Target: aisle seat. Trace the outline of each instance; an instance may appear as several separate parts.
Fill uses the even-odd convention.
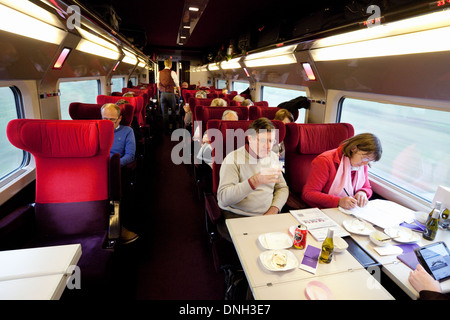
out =
[[[212,193],[205,195],[205,208],[206,228],[212,244],[212,250],[215,267],[217,272],[225,264],[231,264],[236,263],[236,254],[228,241],[220,237],[217,231],[217,224],[223,218],[221,210],[218,205],[217,198],[217,191],[219,184],[221,163],[228,153],[243,146],[245,142],[245,133],[253,121],[247,120],[230,121],[216,120],[210,120],[208,123],[208,129],[215,129],[220,131],[223,138],[223,142],[217,144],[214,142],[215,136],[211,135],[208,139],[212,140],[213,153],[213,170]],[[272,122],[278,131],[277,138],[279,142],[283,141],[286,135],[286,131],[284,123],[280,121],[274,120]],[[231,138],[233,138],[233,142],[230,144]],[[215,149],[220,147],[220,151]]]

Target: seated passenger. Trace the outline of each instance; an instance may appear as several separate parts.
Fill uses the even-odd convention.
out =
[[[241,106],[245,106],[249,107],[254,105],[254,103],[249,99],[245,99],[245,100],[241,102]]]
[[[244,146],[228,154],[223,161],[220,171],[220,180],[217,193],[219,207],[224,210],[223,213],[225,219],[246,216],[258,216],[263,215],[278,214],[283,207],[287,200],[289,192],[288,187],[281,173],[278,156],[271,151],[275,140],[275,128],[271,121],[266,118],[261,118],[254,121],[250,126],[248,131],[247,140]],[[219,227],[221,234],[227,238],[223,229]]]
[[[277,111],[275,115],[274,120],[278,120],[283,122],[284,124],[289,123],[294,121],[294,119],[291,113],[286,109],[281,109]],[[285,153],[284,142],[281,142],[281,143],[275,146],[274,147],[273,151],[279,155],[280,159],[280,160],[284,160],[285,156]]]
[[[126,97],[134,97],[135,95],[135,93],[130,91],[125,93],[121,96]]]
[[[210,142],[208,139],[207,131],[203,136],[202,143],[202,145],[197,155],[197,159],[202,160],[206,163],[211,167],[212,167],[212,148]],[[238,119],[238,115],[235,111],[231,110],[225,110],[222,116],[222,120],[232,121],[236,121],[240,119]]]
[[[233,98],[233,101],[238,101],[236,102],[242,103],[245,99],[244,97],[238,94],[239,95],[235,95]]]
[[[195,94],[195,98],[201,98],[206,99],[207,97],[207,95],[209,92],[205,90],[199,90],[201,91],[197,91]]]
[[[135,157],[136,149],[136,142],[133,130],[131,127],[125,126],[120,126],[120,122],[122,118],[121,114],[121,110],[119,106],[111,103],[106,103],[108,104],[103,105],[101,109],[102,120],[111,120],[114,124],[114,140],[111,149],[110,153],[111,157],[114,153],[119,153],[121,156],[120,163],[122,167],[134,161]]]
[[[227,106],[227,101],[221,98],[216,98],[211,101],[211,106],[227,107],[225,106]]]
[[[303,189],[302,196],[303,200],[312,207],[325,208],[330,208],[339,206],[345,209],[351,209],[357,206],[363,207],[367,204],[368,200],[372,195],[372,191],[368,177],[368,166],[370,162],[380,160],[382,153],[382,148],[379,139],[374,135],[370,133],[362,133],[346,140],[337,148],[325,152],[315,158],[312,162],[309,176]]]

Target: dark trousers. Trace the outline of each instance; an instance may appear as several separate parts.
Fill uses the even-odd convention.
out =
[[[232,242],[228,229],[225,222],[227,218],[228,219],[242,218],[246,216],[233,213],[233,212],[221,209],[222,214],[222,218],[218,221],[217,226],[217,230],[220,236],[230,242]]]
[[[164,122],[164,126],[167,130],[168,128],[168,113],[169,107],[172,111],[172,113],[178,112],[180,111],[176,110],[177,107],[175,95],[173,92],[161,92],[160,100],[161,104],[161,109]]]

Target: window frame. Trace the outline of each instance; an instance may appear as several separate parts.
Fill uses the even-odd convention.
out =
[[[29,152],[22,150],[23,155],[22,160],[19,166],[8,173],[0,177],[0,189],[9,183],[17,177],[23,173],[23,168],[30,164],[31,156]],[[0,86],[2,88],[9,88],[12,93],[14,98],[15,106],[17,117],[16,119],[20,119],[25,118],[25,111],[23,99],[22,94],[19,88],[15,85],[8,85],[4,86]]]

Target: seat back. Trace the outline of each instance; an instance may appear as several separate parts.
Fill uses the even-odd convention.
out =
[[[286,136],[284,142],[285,150],[285,176],[291,192],[295,194],[301,195],[304,186],[308,177],[312,160],[321,153],[338,147],[342,141],[351,137],[354,135],[354,129],[352,125],[347,123],[311,124],[304,124],[288,123],[286,126]]]
[[[69,114],[73,120],[102,120],[101,112],[101,108],[104,104],[90,104],[84,103],[74,102],[69,105]],[[120,124],[126,126],[130,126],[133,119],[135,107],[130,104],[123,104],[120,105],[122,117]]]
[[[213,171],[213,192],[216,196],[219,184],[220,168],[223,160],[227,155],[229,153],[243,146],[246,140],[246,133],[250,125],[254,121],[246,120],[231,121],[217,120],[210,120],[208,123],[208,137],[211,142],[212,147],[213,163],[212,167]],[[272,122],[277,130],[278,129],[276,137],[279,143],[285,139],[286,131],[284,123],[274,119]],[[219,132],[222,139],[222,141],[216,141],[216,136]],[[211,132],[210,129],[217,129]]]
[[[144,126],[146,122],[143,111],[144,107],[144,99],[142,96],[128,97],[110,96],[102,95],[98,95],[97,98],[97,104],[101,104],[102,105],[106,103],[115,103],[120,100],[123,99],[129,102],[129,104],[130,104],[135,107],[134,115],[135,115],[137,120],[140,127]]]
[[[29,152],[34,156],[36,164],[36,223],[38,233],[50,236],[85,234],[106,232],[108,227],[109,208],[109,174],[110,152],[114,135],[112,122],[108,120],[56,120],[16,119],[9,122],[7,128],[7,135],[9,140],[14,146]]]
[[[270,107],[258,105],[254,105],[249,107],[249,120],[253,120],[257,119],[261,117],[265,117],[269,119],[274,119],[276,114],[281,108],[275,107]],[[294,119],[294,123],[296,121],[299,115],[298,108],[292,115]]]
[[[196,121],[202,121],[202,132],[206,132],[208,121],[214,119],[221,120],[224,112],[227,110],[231,110],[236,112],[239,120],[248,120],[248,109],[244,107],[223,107],[201,106],[197,106],[196,111],[197,117]]]

